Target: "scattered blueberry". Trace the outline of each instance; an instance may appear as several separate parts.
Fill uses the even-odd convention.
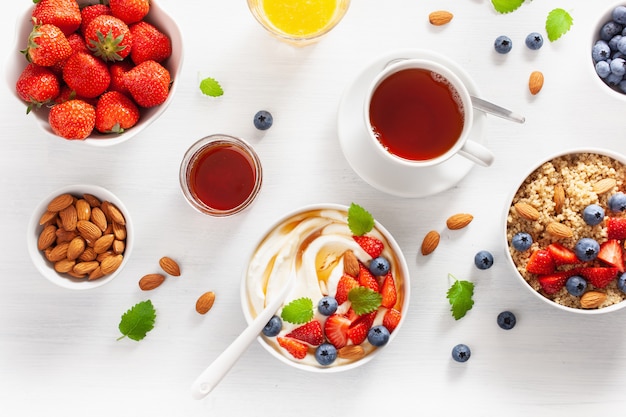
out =
[[[583,210],[583,219],[587,225],[593,226],[598,224],[602,222],[605,216],[605,212],[603,208],[596,204],[592,204],[588,206]]]
[[[337,356],[337,349],[331,343],[325,342],[317,347],[315,353],[315,357],[319,364],[324,366],[332,364],[336,360]]]
[[[620,34],[624,28],[622,25],[612,20],[607,22],[601,27],[600,32],[600,38],[603,40],[608,41],[614,36]]]
[[[512,245],[516,250],[521,251],[525,251],[531,247],[533,240],[530,234],[523,232],[519,232],[513,236],[512,241]]]
[[[319,313],[323,315],[328,316],[332,315],[337,310],[338,306],[338,302],[334,297],[330,296],[323,296],[318,303],[318,309]]]
[[[389,262],[386,258],[382,257],[378,257],[371,260],[369,267],[371,273],[376,276],[383,276],[387,274],[390,270],[390,266]]]
[[[489,252],[485,250],[481,250],[475,255],[474,260],[476,267],[483,270],[488,269],[493,265],[494,261],[493,255]]]
[[[467,345],[463,344],[459,344],[455,346],[454,346],[452,350],[452,357],[455,361],[460,362],[465,362],[470,359],[471,353],[470,349]]]
[[[513,328],[516,324],[516,317],[513,312],[507,311],[502,311],[497,317],[497,322],[500,328],[504,329],[505,330],[509,330]]]
[[[610,196],[608,200],[608,206],[611,211],[616,212],[622,212],[626,211],[626,194],[622,193],[621,191]]]
[[[379,347],[385,345],[388,341],[390,337],[389,330],[385,326],[381,325],[376,325],[369,329],[368,333],[367,338],[370,344],[374,346]]]
[[[624,273],[619,276],[617,283],[618,288],[623,292],[626,293],[626,273]]]
[[[575,275],[567,279],[566,284],[566,288],[569,293],[574,296],[578,297],[582,295],[585,291],[587,287],[587,281],[579,275]]]
[[[272,337],[278,335],[282,328],[282,319],[279,317],[275,315],[268,322],[263,329],[262,332],[265,336]]]
[[[267,130],[272,126],[273,122],[273,116],[268,111],[262,110],[256,113],[254,117],[254,124],[257,129],[262,130]]]
[[[510,52],[512,48],[512,42],[510,38],[504,35],[502,35],[497,37],[494,43],[494,47],[496,51],[497,52],[501,54],[506,54]]]
[[[593,260],[598,256],[599,246],[598,242],[591,238],[581,238],[575,245],[575,253],[578,259],[582,261],[589,261]]]
[[[541,34],[536,32],[533,32],[526,36],[525,43],[528,48],[532,50],[537,50],[541,48],[543,44],[543,38]]]
[[[596,62],[608,59],[611,57],[611,50],[607,42],[603,40],[598,40],[594,45],[592,49],[592,59]]]

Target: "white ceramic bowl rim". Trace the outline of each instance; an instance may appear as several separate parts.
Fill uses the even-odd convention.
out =
[[[503,222],[504,248],[505,256],[515,275],[525,288],[544,302],[563,311],[571,312],[586,315],[595,315],[608,313],[619,310],[626,307],[626,300],[613,305],[598,309],[582,309],[574,308],[562,305],[544,296],[529,285],[521,274],[518,273],[515,264],[509,251],[509,247],[510,243],[507,237],[508,231],[507,219],[510,209],[511,202],[520,187],[528,176],[545,163],[562,156],[574,154],[591,153],[606,156],[626,165],[626,156],[622,155],[611,150],[591,147],[592,148],[576,148],[555,153],[547,157],[541,159],[540,163],[534,165],[530,170],[526,170],[520,181],[517,181],[513,191],[507,196]]]
[[[298,214],[314,210],[335,210],[348,211],[349,207],[340,204],[330,203],[321,203],[304,206],[289,212],[279,217],[272,225],[267,228],[265,233],[256,241],[246,259],[246,263],[242,273],[240,292],[241,305],[243,313],[247,323],[251,323],[253,319],[247,306],[246,275],[248,264],[247,262],[252,258],[256,249],[269,233],[288,219]],[[339,366],[319,367],[309,365],[295,362],[286,357],[271,346],[265,340],[261,333],[257,338],[258,342],[273,356],[282,362],[295,368],[311,372],[328,373],[342,372],[356,368],[370,361],[382,351],[385,347],[377,348],[362,359],[348,364]],[[404,301],[401,319],[398,325],[391,334],[388,343],[384,346],[389,346],[398,333],[404,322],[408,312],[410,297],[410,279],[408,266],[405,258],[398,244],[390,233],[375,219],[375,228],[379,230],[387,239],[392,249],[398,256],[399,265],[404,277],[403,282]]]

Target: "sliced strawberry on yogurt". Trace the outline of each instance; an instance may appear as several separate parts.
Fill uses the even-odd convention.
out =
[[[289,352],[294,358],[298,359],[302,359],[306,357],[308,350],[308,346],[305,344],[295,339],[290,338],[286,337],[277,337],[277,341],[279,345]]]
[[[327,318],[324,327],[324,333],[328,341],[338,349],[344,347],[348,342],[348,329],[350,328],[351,322],[347,317],[337,314],[333,314]]]
[[[382,296],[381,306],[383,307],[390,308],[394,307],[397,301],[397,293],[394,279],[391,273],[389,273],[385,276],[380,292]]]
[[[391,308],[386,311],[384,315],[382,324],[388,329],[391,334],[396,327],[397,327],[401,319],[401,314],[398,310]]]
[[[384,248],[383,242],[376,238],[371,236],[364,235],[362,236],[353,236],[353,238],[365,252],[373,258],[379,257]]]
[[[348,294],[350,290],[359,286],[359,282],[354,278],[348,274],[344,274],[339,280],[337,286],[335,297],[336,300],[339,305],[343,304],[344,302],[348,300]]]
[[[317,320],[313,320],[301,326],[296,328],[287,334],[286,337],[291,337],[306,343],[313,346],[318,346],[324,342],[324,337],[322,328],[321,323]]]
[[[367,267],[363,264],[359,262],[359,268],[358,281],[360,286],[366,287],[371,289],[377,292],[379,291],[379,286],[378,282],[374,276]]]

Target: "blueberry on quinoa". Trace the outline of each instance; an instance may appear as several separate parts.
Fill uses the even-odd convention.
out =
[[[626,211],[626,194],[622,193],[621,191],[610,196],[608,200],[608,205],[609,209],[613,212],[622,212]]]
[[[531,246],[533,242],[532,236],[525,232],[519,232],[513,236],[512,240],[512,244],[513,248],[521,252],[528,250]]]
[[[596,204],[591,204],[586,207],[583,211],[583,219],[587,225],[594,226],[601,223],[605,217],[605,213],[604,209],[600,206]]]
[[[569,278],[568,278],[565,285],[568,292],[572,295],[578,297],[582,295],[585,291],[587,287],[587,281],[579,275],[575,275]]]
[[[599,246],[598,242],[591,238],[581,238],[575,245],[575,253],[578,259],[582,261],[590,261],[595,260],[597,256],[599,251]]]

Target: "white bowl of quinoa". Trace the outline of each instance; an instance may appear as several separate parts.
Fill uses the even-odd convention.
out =
[[[564,151],[543,160],[528,171],[507,201],[504,223],[506,257],[524,286],[533,294],[551,305],[563,310],[584,314],[595,314],[611,312],[626,306],[625,244],[626,240],[626,157],[609,150],[588,148]]]

